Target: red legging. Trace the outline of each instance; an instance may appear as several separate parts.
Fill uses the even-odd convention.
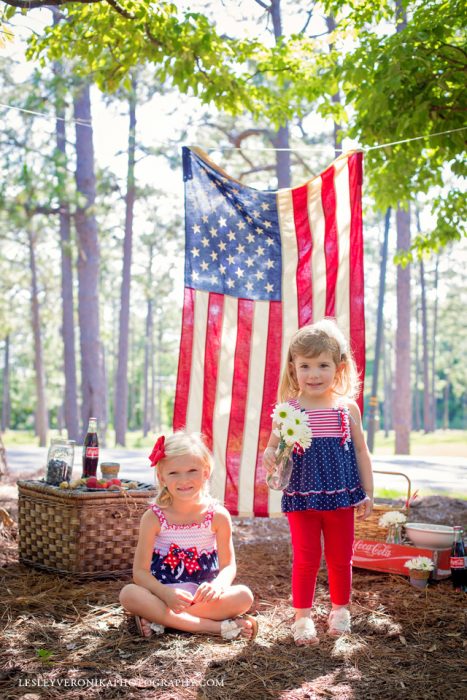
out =
[[[297,511],[287,513],[291,535],[293,552],[292,585],[293,606],[299,609],[312,607],[317,575],[321,559],[321,532],[323,532],[325,557],[327,566],[331,602],[337,605],[349,604],[352,578],[351,562],[354,533],[354,507],[337,509],[332,511],[319,511],[315,510]]]

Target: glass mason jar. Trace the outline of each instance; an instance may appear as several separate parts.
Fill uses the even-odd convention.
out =
[[[399,544],[402,542],[402,524],[398,523],[394,523],[396,524],[392,524],[388,527],[388,531],[386,539],[386,543]]]
[[[69,482],[72,474],[74,457],[74,449],[75,441],[59,437],[60,438],[53,438],[50,445],[47,456],[47,464],[46,483],[57,486],[64,481]]]
[[[274,471],[266,477],[267,484],[270,489],[282,491],[288,486],[291,476],[293,465],[293,461],[292,457],[293,445],[291,448],[287,447],[276,456],[276,465]]]

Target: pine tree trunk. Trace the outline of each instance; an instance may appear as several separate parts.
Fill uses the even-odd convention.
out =
[[[152,352],[150,358],[151,379],[150,392],[150,430],[156,430],[156,380],[155,357],[154,332],[153,330],[152,345]]]
[[[449,430],[449,406],[450,384],[449,375],[446,375],[446,382],[444,390],[444,399],[443,422],[443,426],[444,430]]]
[[[393,398],[392,383],[391,360],[390,346],[389,348],[383,339],[383,372],[384,394],[383,412],[384,428],[384,434],[386,438],[389,436],[389,432],[392,427],[392,423],[391,419],[392,413],[392,402]]]
[[[411,408],[410,319],[411,312],[410,265],[408,264],[404,269],[400,264],[397,268],[397,321],[395,355],[395,387],[394,406],[395,454],[410,454]],[[410,249],[410,208],[407,212],[399,208],[396,215],[397,233],[397,249],[402,251]]]
[[[150,412],[149,408],[150,394],[149,380],[150,382],[150,358],[152,354],[153,317],[152,303],[152,299],[148,297],[147,304],[146,327],[145,350],[144,358],[143,389],[143,437],[146,437],[150,429]]]
[[[136,103],[136,81],[133,77],[129,100],[129,123],[127,182],[125,227],[123,254],[123,265],[121,291],[118,362],[117,367],[114,411],[115,431],[116,444],[124,446],[128,419],[128,343],[132,252],[133,222],[135,195]]]
[[[379,366],[382,344],[384,322],[383,318],[386,274],[391,208],[387,208],[385,219],[383,244],[381,250],[380,277],[377,316],[377,323],[373,372],[369,414],[368,421],[368,446],[370,451],[373,453],[378,411],[378,398],[377,400]]]
[[[420,260],[420,277],[421,299],[422,333],[422,351],[423,381],[424,390],[423,399],[423,423],[424,433],[427,434],[430,430],[431,419],[430,414],[430,393],[429,370],[428,345],[427,313],[426,294],[425,273],[423,260]]]
[[[103,404],[101,420],[104,426],[108,426],[109,406],[109,396],[106,366],[106,358],[105,347],[102,341],[100,343],[100,353],[99,357],[100,365],[100,369],[102,380],[102,384]],[[104,448],[107,444],[106,431],[101,431],[100,440],[100,446]]]
[[[414,429],[419,432],[421,425],[420,398],[419,384],[420,378],[419,344],[419,308],[417,305],[416,314],[416,324],[415,341],[416,345],[415,354],[415,375],[414,398]]]
[[[143,388],[143,436],[146,437],[151,427],[150,392],[151,359],[153,355],[153,302],[149,288],[148,292],[146,322],[146,333],[144,353]],[[150,243],[148,246],[148,258],[147,273],[148,279],[151,279],[153,256],[154,246]]]
[[[0,480],[5,476],[9,474],[8,463],[7,461],[6,450],[1,434],[0,435]]]
[[[41,325],[40,310],[38,298],[37,272],[35,250],[35,237],[31,229],[29,223],[27,232],[28,237],[31,279],[31,308],[32,326],[34,342],[34,361],[36,392],[36,409],[35,413],[36,433],[39,438],[39,446],[46,446],[47,442],[48,424],[48,418],[46,396],[46,385],[42,338],[41,333]]]
[[[342,130],[341,126],[335,121],[333,123],[333,138],[335,154],[336,159],[339,155],[342,147],[341,144],[340,134]],[[336,24],[334,16],[330,15],[326,17],[326,22],[328,33],[331,34],[336,28]],[[331,101],[335,104],[341,104],[340,94],[339,90],[331,96]],[[333,46],[332,44],[329,44],[329,50],[331,51]]]
[[[435,294],[433,316],[433,331],[432,344],[431,367],[431,413],[430,417],[431,423],[431,430],[436,431],[436,385],[435,381],[436,375],[436,361],[437,339],[438,307],[438,291],[439,269],[439,254],[437,254],[435,267],[434,290]]]
[[[59,224],[61,251],[61,260],[62,334],[64,353],[64,368],[65,384],[64,407],[64,418],[69,439],[79,441],[79,428],[75,345],[74,303],[73,296],[73,274],[71,248],[71,219],[69,205],[63,190],[66,171],[66,141],[65,112],[62,101],[57,95],[56,102],[56,138],[57,150],[61,155],[61,162],[57,169],[60,202]],[[56,75],[61,75],[60,64],[54,63],[54,71]]]
[[[102,440],[105,434],[105,401],[100,342],[99,309],[99,266],[100,258],[97,222],[92,210],[96,195],[92,122],[91,116],[90,87],[89,83],[84,83],[74,98],[74,118],[84,124],[76,123],[76,181],[78,192],[85,197],[85,205],[77,209],[75,220],[78,239],[78,313],[80,333],[82,403],[81,415],[84,435],[90,415],[98,418],[99,432]]]
[[[289,150],[276,150],[275,154],[276,160],[276,172],[278,188],[287,188],[291,187],[291,155]],[[282,35],[281,0],[271,0],[270,9],[275,40],[277,45],[279,39]],[[273,142],[275,149],[290,149],[289,125],[287,121],[276,133]]]
[[[11,416],[10,412],[11,408],[10,399],[10,364],[9,360],[10,346],[10,335],[8,334],[5,338],[3,372],[2,408],[1,421],[1,433],[10,428],[10,420]]]

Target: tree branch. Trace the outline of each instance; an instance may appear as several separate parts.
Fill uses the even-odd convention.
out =
[[[267,171],[275,171],[276,169],[276,164],[272,164],[270,165],[260,166],[254,167],[247,171],[242,172],[239,176],[238,179],[241,181],[248,175],[260,172]]]
[[[133,20],[137,18],[135,16],[134,14],[129,12],[119,5],[116,1],[117,0],[106,0],[107,3],[118,13],[122,16],[127,19]]]
[[[272,7],[271,5],[264,2],[262,1],[264,0],[255,0],[255,2],[261,6],[261,7],[269,12],[271,12]]]
[[[38,8],[43,8],[53,6],[59,6],[73,2],[85,4],[94,4],[104,1],[102,0],[4,0],[5,4],[22,9],[26,9],[26,10]]]
[[[305,23],[303,27],[299,32],[300,35],[303,35],[306,31],[311,20],[313,13],[313,9],[315,8],[313,8],[307,12],[307,18]]]

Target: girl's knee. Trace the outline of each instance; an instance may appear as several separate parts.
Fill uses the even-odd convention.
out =
[[[119,596],[119,600],[122,606],[125,607],[129,604],[134,600],[136,591],[139,587],[134,584],[127,584],[121,589]]]
[[[236,586],[238,596],[241,602],[246,605],[251,606],[253,602],[254,598],[252,591],[248,587],[243,585]]]

